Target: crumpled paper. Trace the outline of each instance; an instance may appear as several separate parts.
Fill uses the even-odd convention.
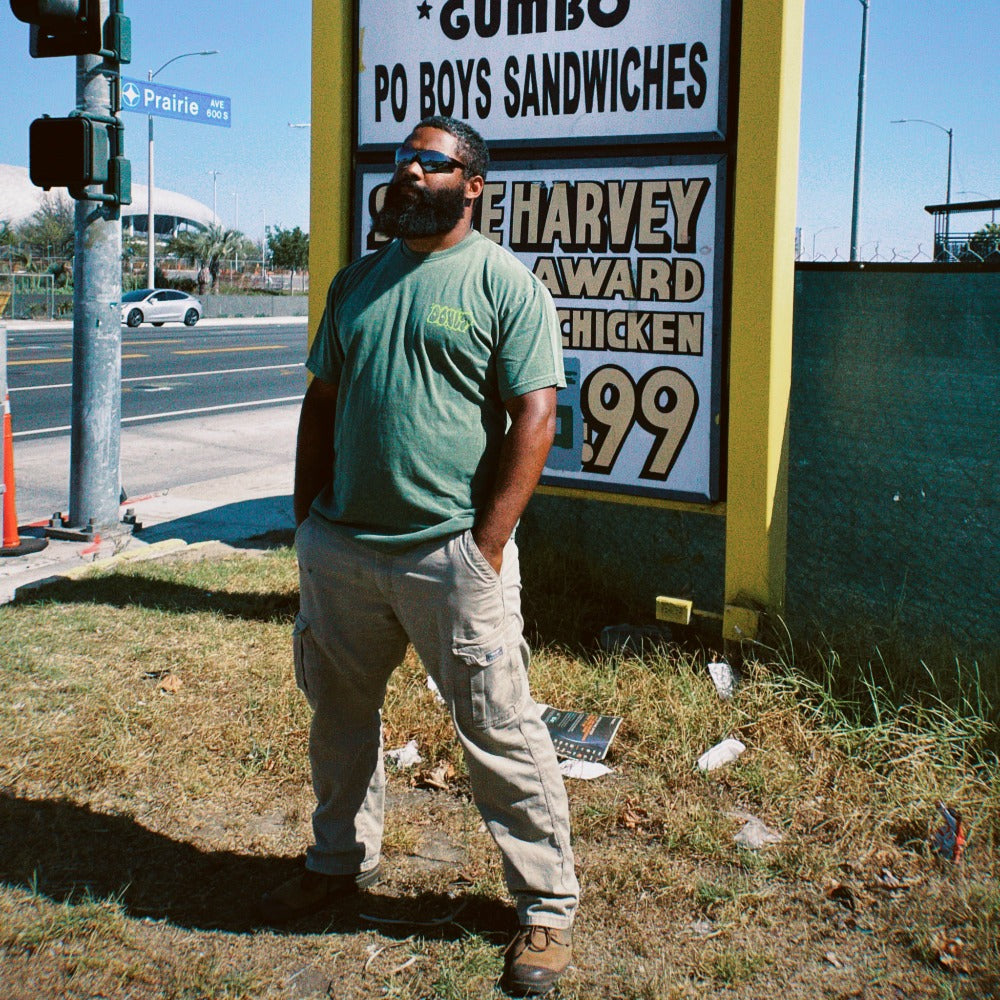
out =
[[[417,740],[413,739],[402,747],[396,749],[390,750],[385,753],[385,758],[393,764],[396,768],[403,769],[411,767],[422,762],[423,758],[419,755]]]
[[[560,771],[564,777],[573,779],[592,780],[614,772],[613,769],[599,762],[586,761],[575,759],[564,759],[559,762]]]
[[[746,746],[739,740],[730,738],[723,741],[706,751],[697,761],[697,767],[702,771],[708,772],[736,760],[746,750]]]

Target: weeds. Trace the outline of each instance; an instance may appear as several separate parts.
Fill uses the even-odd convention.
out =
[[[475,1000],[489,993],[500,972],[497,950],[493,944],[476,935],[470,935],[457,942],[438,957],[438,966],[431,985],[431,995],[437,1000]]]
[[[737,986],[751,980],[759,973],[774,964],[774,958],[770,954],[749,952],[739,947],[726,946],[705,957],[697,970],[700,975],[714,983],[729,986]]]
[[[278,937],[253,927],[252,901],[259,891],[288,876],[310,837],[311,798],[306,754],[309,714],[291,676],[288,636],[296,605],[294,560],[287,550],[255,558],[140,564],[54,587],[0,611],[0,978],[5,998],[101,995],[136,998],[284,998],[293,979],[298,996],[443,1000],[488,996],[496,983],[511,916],[496,852],[469,799],[467,773],[446,712],[436,703],[412,651],[391,680],[383,717],[387,747],[417,739],[426,767],[453,765],[446,791],[413,792],[414,772],[393,772],[383,851],[389,880],[371,906],[417,925],[367,924],[342,913]],[[584,892],[575,969],[559,987],[565,1000],[687,1000],[710,992],[740,1000],[783,994],[790,1000],[826,996],[832,949],[873,1000],[904,995],[979,998],[997,995],[1000,963],[1000,792],[997,788],[994,680],[978,665],[955,664],[947,676],[923,666],[918,697],[910,668],[901,675],[889,646],[852,669],[845,652],[777,637],[742,664],[743,681],[731,701],[721,701],[705,671],[705,654],[669,645],[637,655],[593,653],[567,644],[568,625],[556,645],[537,641],[530,679],[537,700],[626,717],[608,760],[615,772],[601,781],[569,783],[578,866]],[[959,867],[935,858],[927,847],[939,800],[961,807],[972,827],[967,860]],[[572,580],[542,597],[546,619],[588,628],[600,620],[600,602],[574,601]],[[736,735],[749,749],[736,763],[705,776],[693,764],[705,748]],[[749,813],[782,833],[782,842],[755,852],[735,847],[733,836]],[[467,861],[420,865],[421,845],[429,832],[449,840]],[[465,902],[460,925],[419,925]],[[960,965],[942,962],[941,942],[962,941]]]
[[[102,899],[95,898],[86,888],[82,893],[71,894],[60,903],[52,903],[39,891],[37,873],[33,873],[25,898],[26,905],[18,909],[11,922],[0,927],[0,942],[6,948],[23,949],[32,953],[58,942],[63,945],[69,942],[111,938],[125,944],[128,939],[128,925],[123,910],[121,892]]]

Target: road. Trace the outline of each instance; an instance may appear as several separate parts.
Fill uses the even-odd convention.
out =
[[[122,425],[292,402],[301,398],[304,382],[305,328],[301,321],[260,325],[221,326],[204,321],[192,329],[175,323],[161,328],[123,329],[122,334]],[[71,420],[72,336],[70,330],[8,331],[8,379],[15,439],[68,433]]]
[[[304,364],[306,328],[300,319],[297,323],[276,321],[261,325],[217,325],[204,321],[192,330],[172,324],[159,329],[123,330],[123,374],[121,460],[122,484],[132,497],[242,473],[278,474],[290,493],[297,416],[305,384]],[[18,519],[26,525],[68,508],[71,362],[71,330],[33,332],[8,331],[8,371],[13,427]]]

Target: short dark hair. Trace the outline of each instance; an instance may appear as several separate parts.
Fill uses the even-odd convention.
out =
[[[460,156],[465,164],[464,172],[469,176],[480,176],[486,178],[490,160],[489,152],[485,140],[474,128],[462,120],[445,116],[431,116],[423,119],[415,126],[413,131],[422,128],[433,128],[447,132],[455,138]]]

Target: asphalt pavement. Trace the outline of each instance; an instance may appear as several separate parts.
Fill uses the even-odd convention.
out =
[[[40,552],[0,558],[0,603],[10,602],[22,588],[38,586],[48,580],[77,576],[94,565],[118,559],[141,559],[196,546],[214,551],[263,547],[291,540],[294,524],[291,497],[294,467],[294,439],[298,405],[265,408],[252,414],[231,412],[168,422],[159,434],[153,424],[122,431],[123,481],[133,494],[121,506],[122,517],[128,513],[141,528],[133,531],[123,522],[116,530],[79,541],[51,538]],[[14,450],[20,537],[44,537],[46,519],[58,508],[34,495],[29,481],[48,474],[65,479],[68,459],[68,436],[45,442],[17,441]],[[211,325],[253,325],[274,320],[211,320]],[[125,454],[136,454],[136,465],[126,467]],[[35,464],[23,461],[38,449]],[[155,488],[145,487],[155,472]]]
[[[178,324],[159,329],[122,330],[121,369],[121,418],[122,426],[226,409],[241,409],[248,403],[282,402],[303,390],[306,330],[303,320],[247,325],[200,325],[191,330]],[[73,368],[72,332],[52,330],[8,330],[8,378],[15,440],[65,433],[71,424]]]

